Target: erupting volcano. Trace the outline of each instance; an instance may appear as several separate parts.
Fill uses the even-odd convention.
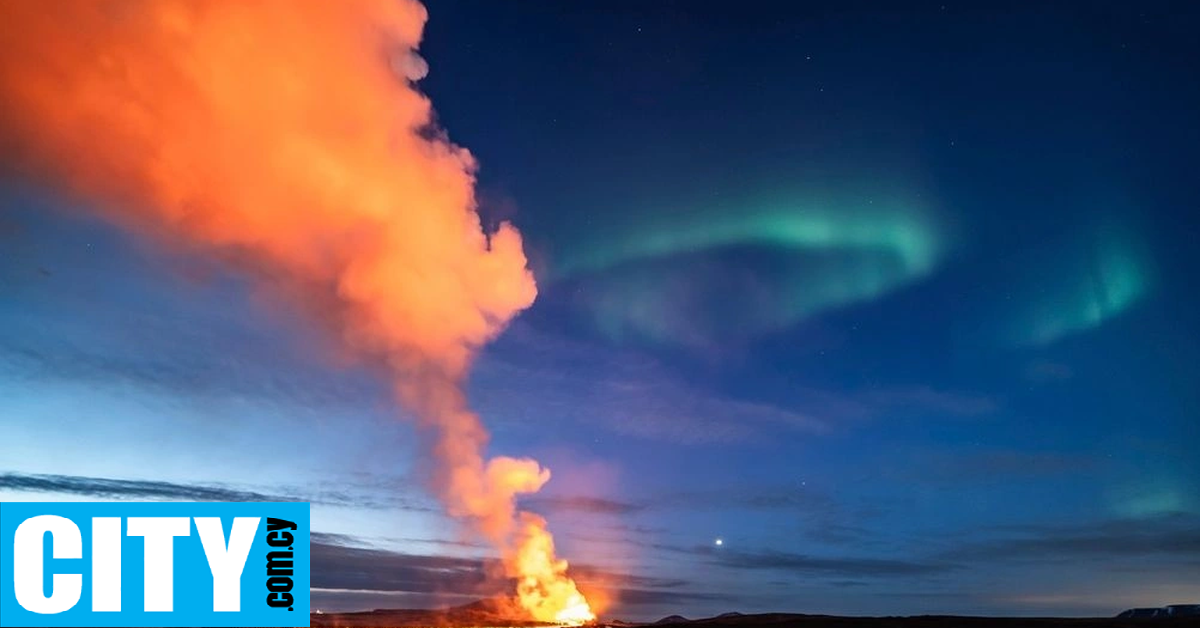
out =
[[[467,404],[462,387],[475,353],[536,298],[518,230],[506,223],[488,234],[481,228],[474,192],[475,159],[436,128],[429,100],[413,86],[427,68],[416,52],[426,19],[425,7],[412,0],[359,0],[340,2],[177,0],[149,3],[94,0],[67,0],[52,3],[10,2],[0,4],[5,54],[0,59],[0,90],[6,104],[0,131],[8,166],[74,192],[79,209],[92,209],[136,231],[232,261],[270,293],[312,313],[334,332],[353,356],[386,366],[400,402],[415,414],[433,452],[432,486],[448,511],[500,551],[507,576],[517,582],[516,598],[534,620],[576,624],[595,618],[570,576],[543,519],[515,508],[517,495],[539,491],[551,473],[532,459],[486,458],[488,432]]]

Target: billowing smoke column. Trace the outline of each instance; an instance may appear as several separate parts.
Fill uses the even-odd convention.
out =
[[[410,82],[424,76],[425,64],[415,53],[427,17],[424,7],[412,0],[352,0],[332,2],[212,0],[0,2],[0,92],[4,102],[0,135],[7,168],[66,189],[85,205],[137,231],[182,242],[237,261],[267,286],[331,323],[354,352],[386,363],[394,373],[398,398],[413,411],[431,436],[437,463],[434,485],[450,514],[468,521],[500,550],[509,576],[517,580],[521,604],[538,620],[582,622],[593,616],[556,554],[543,519],[515,509],[515,496],[539,490],[550,474],[532,459],[484,458],[489,434],[467,404],[461,387],[475,352],[536,298],[518,231],[506,223],[489,235],[482,232],[474,197],[474,159],[433,127],[430,103]]]

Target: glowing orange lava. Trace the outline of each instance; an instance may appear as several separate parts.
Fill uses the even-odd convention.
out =
[[[568,562],[556,557],[552,535],[546,529],[546,521],[541,517],[532,513],[522,512],[519,517],[520,523],[514,555],[506,564],[518,578],[517,593],[522,606],[537,620],[572,625],[583,624],[595,620],[595,616],[585,598],[578,590],[575,583],[567,574]]]

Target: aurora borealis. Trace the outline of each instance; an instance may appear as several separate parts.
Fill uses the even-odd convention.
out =
[[[532,456],[554,471],[543,490],[518,504],[547,517],[574,579],[608,620],[781,611],[846,614],[1111,615],[1127,607],[1200,601],[1200,295],[1200,214],[1193,171],[1200,158],[1199,5],[1117,2],[1078,4],[581,0],[514,3],[430,0],[420,51],[429,73],[415,80],[414,58],[367,54],[430,99],[435,123],[414,133],[469,149],[454,159],[462,190],[473,183],[485,232],[510,222],[522,237],[475,238],[470,250],[522,253],[537,282],[537,298],[504,329],[485,295],[413,284],[412,294],[454,300],[477,312],[460,347],[480,352],[462,386],[489,433],[486,456]],[[494,592],[494,550],[463,536],[428,490],[429,453],[376,360],[342,350],[345,312],[277,298],[236,254],[208,256],[84,211],[79,196],[20,167],[6,167],[0,180],[0,499],[304,499],[314,503],[313,607],[329,611],[457,604]],[[419,229],[391,225],[392,238],[444,262],[371,274],[380,284],[435,272],[430,286],[496,287],[476,278],[491,262],[458,262]],[[364,137],[361,119],[322,123],[317,138],[355,137],[385,155],[393,138]],[[391,193],[355,194],[367,224],[337,234],[376,242],[370,215]],[[355,246],[313,246],[296,254],[307,265],[364,253]],[[284,234],[301,231],[302,200],[270,207]],[[399,334],[443,322],[434,315],[378,322]],[[252,175],[219,153],[208,165],[240,182]],[[317,288],[341,296],[358,286],[315,272]],[[306,188],[302,177],[285,195],[249,187],[235,198],[278,199]],[[326,218],[343,225],[338,193],[319,198]],[[393,110],[382,97],[354,102],[373,114]],[[325,113],[326,85],[306,91]],[[278,157],[324,170],[286,149]],[[287,455],[262,459],[264,442]],[[368,179],[394,183],[382,166]],[[293,138],[277,116],[269,128]]]
[[[825,310],[879,297],[933,273],[944,252],[940,234],[918,199],[886,193],[875,199],[848,190],[839,195],[808,192],[774,193],[767,198],[682,212],[632,213],[629,224],[607,224],[570,250],[551,271],[551,279],[593,282],[593,298],[587,305],[601,331],[614,339],[631,335],[654,340],[707,343],[744,332],[752,334],[781,329]]]
[[[567,257],[557,268],[562,275],[606,269],[624,263],[743,244],[822,253],[850,252],[887,258],[902,276],[922,276],[931,270],[938,256],[938,239],[932,228],[913,214],[906,201],[889,198],[880,203],[893,206],[872,211],[866,205],[873,202],[860,197],[857,208],[844,200],[818,196],[780,194],[781,198],[765,203],[729,205],[688,215],[686,222],[661,215],[658,224],[635,224],[615,234],[606,234],[602,227],[597,235],[600,245],[591,250],[585,248]]]
[[[1008,340],[1017,344],[1048,345],[1068,335],[1095,330],[1151,294],[1154,282],[1151,258],[1139,241],[1139,234],[1126,230],[1104,230],[1097,232],[1093,227],[1083,227],[1055,261],[1056,270],[1047,277],[1040,277],[1025,289],[1027,301],[1019,306],[1017,312],[1008,324]]]

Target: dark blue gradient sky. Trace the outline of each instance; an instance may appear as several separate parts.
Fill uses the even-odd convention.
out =
[[[423,53],[432,71],[422,83],[451,138],[478,156],[483,215],[518,224],[539,279],[540,298],[480,359],[470,383],[471,400],[494,432],[493,453],[536,456],[556,474],[544,492],[525,505],[547,515],[583,586],[613,599],[608,615],[627,619],[757,610],[845,613],[1109,614],[1125,607],[1196,601],[1200,562],[1200,302],[1195,291],[1200,220],[1194,170],[1199,158],[1198,8],[1192,3],[923,3],[493,2],[432,0]],[[374,373],[342,366],[321,331],[217,263],[176,254],[68,210],[59,192],[9,177],[0,193],[0,499],[305,499],[315,503],[314,607],[349,609],[456,602],[489,592],[479,573],[488,551],[459,535],[424,491],[420,444]]]

